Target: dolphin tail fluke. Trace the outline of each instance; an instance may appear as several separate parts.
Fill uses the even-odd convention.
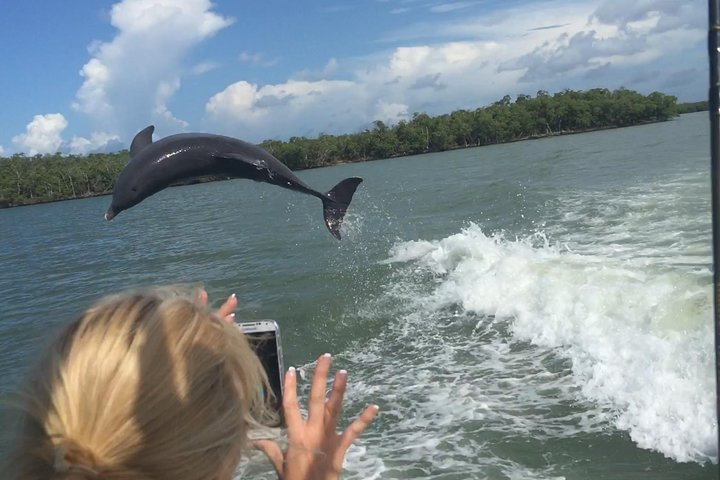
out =
[[[327,227],[332,235],[339,240],[341,239],[340,228],[349,205],[358,186],[363,180],[358,177],[352,177],[343,180],[322,196],[324,219]]]

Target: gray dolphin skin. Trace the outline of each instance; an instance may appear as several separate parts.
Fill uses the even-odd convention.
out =
[[[111,220],[121,212],[136,205],[146,198],[162,190],[177,181],[208,175],[221,175],[233,178],[245,178],[278,186],[322,199],[325,224],[334,238],[341,239],[340,226],[357,187],[363,178],[355,177],[344,179],[325,194],[311,188],[301,180],[284,164],[262,148],[232,137],[202,133],[187,133],[168,136],[153,143],[152,136],[155,127],[151,125],[139,132],[131,142],[129,162],[114,182],[112,203],[105,214],[105,220]]]

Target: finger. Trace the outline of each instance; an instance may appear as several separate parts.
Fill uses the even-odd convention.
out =
[[[233,312],[237,306],[238,302],[235,293],[229,296],[227,300],[221,305],[217,311],[217,315],[224,319],[228,320],[228,318]],[[233,318],[230,320],[234,320],[234,316]]]
[[[338,450],[344,457],[344,453],[349,447],[362,433],[373,420],[379,412],[379,407],[376,405],[371,405],[367,407],[353,423],[349,425],[343,433],[340,439],[340,447]]]
[[[283,396],[283,411],[288,431],[288,436],[294,438],[297,433],[301,432],[303,425],[303,420],[301,416],[297,399],[296,372],[294,367],[290,367],[285,374]]]
[[[257,440],[253,442],[254,447],[262,451],[268,458],[272,464],[279,478],[282,479],[283,475],[284,456],[282,451],[276,442],[269,440]]]
[[[325,411],[325,401],[326,395],[327,377],[331,362],[331,355],[327,353],[318,358],[312,380],[310,394],[308,404],[308,423],[322,425]]]
[[[197,293],[197,301],[200,305],[204,306],[207,305],[208,298],[208,294],[207,293],[204,289],[200,289]]]
[[[326,410],[327,414],[325,419],[326,427],[334,431],[336,427],[338,418],[342,409],[342,404],[347,384],[347,373],[345,370],[341,370],[336,373],[330,397],[326,405]]]

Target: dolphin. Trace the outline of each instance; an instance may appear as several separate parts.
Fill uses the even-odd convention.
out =
[[[325,224],[334,238],[341,239],[340,226],[357,187],[363,178],[355,177],[344,179],[326,193],[318,192],[304,183],[284,164],[265,150],[257,146],[232,137],[203,133],[188,133],[172,135],[153,142],[152,137],[154,126],[150,125],[135,135],[130,147],[130,158],[126,166],[114,182],[112,202],[105,215],[105,220],[111,220],[121,212],[136,205],[146,198],[162,190],[177,181],[208,175],[221,175],[233,178],[245,178],[278,186],[317,197],[322,200]]]

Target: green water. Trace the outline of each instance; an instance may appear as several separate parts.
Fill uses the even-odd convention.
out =
[[[298,172],[309,185],[324,191],[346,176],[365,178],[353,201],[340,243],[325,230],[319,200],[267,185],[238,180],[164,190],[108,223],[102,219],[110,197],[0,210],[0,393],[13,388],[51,331],[101,295],[137,285],[202,282],[216,301],[235,291],[241,301],[238,316],[244,320],[273,318],[281,325],[286,363],[310,369],[313,358],[327,351],[336,354],[336,367],[349,369],[348,415],[372,401],[382,406],[379,419],[348,454],[346,478],[526,479],[661,478],[717,478],[717,455],[712,354],[708,126],[706,114],[694,114],[660,124]],[[250,473],[271,478],[267,466],[252,458]]]

